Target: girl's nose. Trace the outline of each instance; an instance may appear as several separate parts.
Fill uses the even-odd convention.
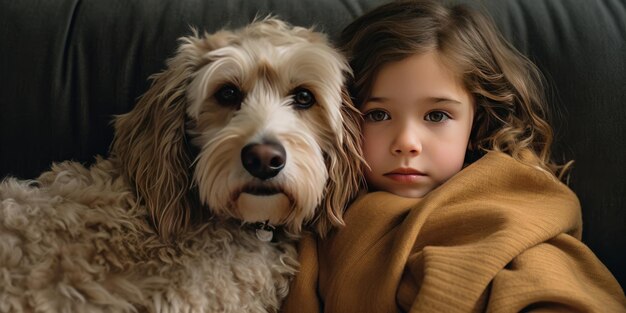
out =
[[[422,149],[422,144],[420,139],[418,135],[418,131],[413,127],[408,126],[399,127],[397,134],[394,139],[391,146],[391,151],[393,155],[406,155],[415,156],[421,153]]]

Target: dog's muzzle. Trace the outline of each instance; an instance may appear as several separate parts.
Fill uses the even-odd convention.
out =
[[[275,177],[285,168],[287,157],[286,151],[282,144],[276,141],[270,140],[266,140],[261,143],[251,143],[244,146],[241,151],[241,162],[246,171],[259,180],[251,181],[243,187],[235,196],[235,201],[239,215],[244,221],[258,224],[260,222],[266,226],[280,225],[285,217],[289,214],[292,208],[292,200],[281,185],[271,179]],[[266,235],[274,232],[262,227],[257,230],[257,235],[261,240]],[[260,232],[263,236],[259,236]]]
[[[266,180],[275,177],[284,168],[286,161],[286,153],[284,147],[279,143],[272,141],[268,141],[263,143],[252,143],[245,146],[241,151],[241,160],[244,168],[253,176],[262,180]]]

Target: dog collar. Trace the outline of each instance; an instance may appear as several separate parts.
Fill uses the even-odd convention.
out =
[[[256,231],[256,237],[260,240],[264,242],[270,242],[273,238],[274,232],[276,229],[276,227],[270,224],[269,225],[269,220],[268,220],[264,222],[258,222],[254,224],[254,227]]]

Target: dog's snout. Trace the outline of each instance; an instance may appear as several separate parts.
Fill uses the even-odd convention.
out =
[[[274,142],[267,142],[263,143],[252,143],[245,146],[241,151],[241,158],[244,168],[252,175],[260,179],[265,180],[274,177],[284,168],[286,161],[286,153],[284,148],[280,143]]]

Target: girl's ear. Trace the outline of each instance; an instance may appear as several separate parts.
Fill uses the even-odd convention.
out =
[[[170,240],[183,231],[191,224],[193,219],[201,217],[203,213],[196,193],[192,187],[193,174],[192,163],[195,156],[186,136],[187,108],[187,89],[194,72],[207,62],[201,57],[207,52],[227,44],[228,32],[223,32],[199,38],[194,30],[194,35],[182,38],[177,54],[168,61],[168,68],[163,72],[152,76],[153,82],[150,88],[141,98],[133,110],[128,113],[116,117],[114,124],[115,134],[111,149],[111,156],[119,162],[123,172],[136,194],[138,203],[145,205],[150,214],[156,230],[163,239]]]
[[[342,136],[336,140],[333,151],[327,152],[327,164],[329,177],[325,192],[325,199],[314,220],[317,232],[322,238],[326,235],[332,227],[344,225],[343,218],[343,214],[348,204],[356,195],[362,185],[363,176],[362,171],[362,164],[365,162],[362,156],[361,139],[361,114],[359,110],[355,108],[353,103],[346,89],[342,88],[342,106],[341,111],[343,122],[343,127]]]

